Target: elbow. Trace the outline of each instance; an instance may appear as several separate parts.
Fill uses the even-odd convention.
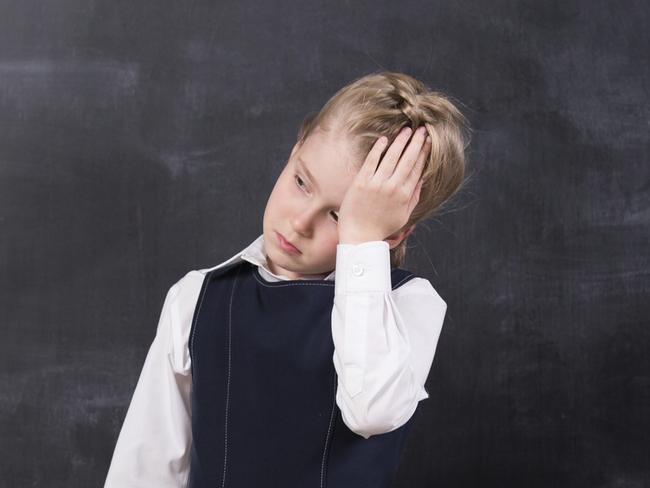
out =
[[[370,408],[356,404],[355,409],[343,408],[339,405],[343,422],[351,431],[366,439],[372,436],[379,435],[391,432],[405,425],[412,417],[417,407],[418,401],[416,400],[406,406],[404,410]]]
[[[388,432],[391,430],[389,426],[368,421],[359,421],[353,417],[349,416],[344,410],[341,410],[342,419],[344,423],[351,431],[367,440],[370,436],[379,435]]]

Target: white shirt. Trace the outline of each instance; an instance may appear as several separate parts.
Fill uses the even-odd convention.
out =
[[[397,429],[411,418],[419,401],[429,397],[424,387],[431,367],[447,306],[427,279],[415,277],[392,291],[389,245],[384,241],[371,241],[358,244],[337,244],[336,269],[322,279],[335,280],[335,292],[331,320],[334,348],[333,363],[339,379],[336,400],[345,424],[352,430],[365,438]],[[192,437],[190,393],[192,383],[188,340],[195,306],[206,273],[233,262],[245,260],[257,265],[261,276],[269,281],[288,280],[285,276],[273,274],[268,268],[263,248],[263,233],[243,250],[215,267],[190,271],[170,288],[164,301],[155,336],[148,352],[116,444],[104,488],[185,487],[188,479]]]

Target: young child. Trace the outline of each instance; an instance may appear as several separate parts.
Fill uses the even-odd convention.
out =
[[[341,88],[318,113],[304,120],[296,142],[268,200],[263,219],[263,233],[236,255],[214,267],[190,271],[168,290],[158,325],[117,442],[104,488],[153,487],[190,487],[377,488],[391,486],[418,401],[429,398],[425,387],[447,306],[428,280],[401,268],[405,257],[406,238],[417,225],[458,191],[464,175],[467,120],[449,100],[406,74],[380,71],[363,77]],[[419,131],[401,130],[408,125]]]

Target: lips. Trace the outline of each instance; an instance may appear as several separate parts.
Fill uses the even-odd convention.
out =
[[[300,253],[300,252],[295,245],[294,245],[286,239],[283,235],[278,232],[276,232],[278,239],[287,249],[295,251],[296,253]]]

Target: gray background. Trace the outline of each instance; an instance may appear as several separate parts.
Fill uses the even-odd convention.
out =
[[[452,96],[473,123],[468,186],[448,210],[415,231],[406,267],[430,279],[449,307],[427,388],[431,398],[420,403],[398,476],[398,487],[650,487],[650,366],[649,362],[650,218],[648,3],[591,1],[299,2],[0,0],[0,328],[0,486],[77,487],[101,486],[168,288],[189,270],[212,266],[231,256],[259,234],[266,199],[293,143],[299,122],[349,80],[378,69],[403,71]]]

